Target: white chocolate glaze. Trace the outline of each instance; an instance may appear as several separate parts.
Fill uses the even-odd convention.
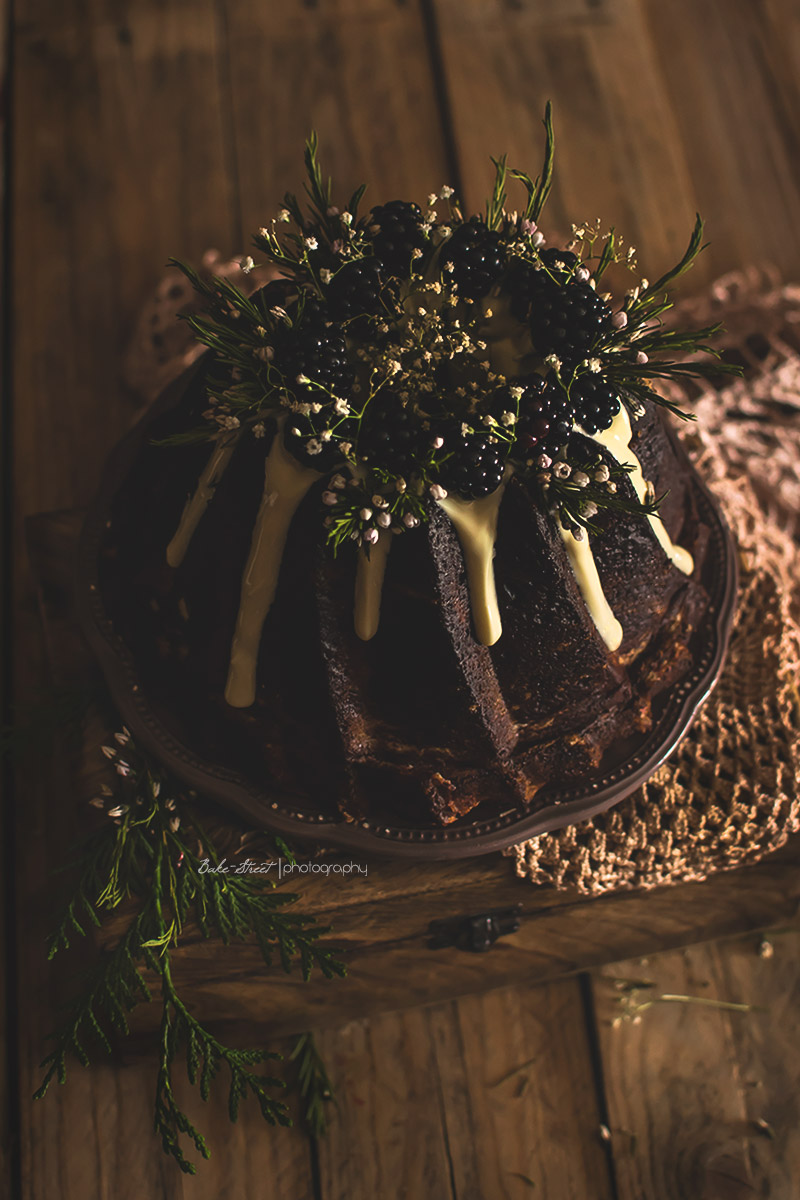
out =
[[[620,464],[634,467],[629,477],[639,500],[644,502],[647,492],[647,485],[638,460],[630,448],[632,432],[629,416],[625,405],[621,403],[619,412],[615,417],[610,427],[603,431],[588,436],[605,447]],[[679,570],[688,575],[692,573],[694,564],[691,554],[683,548],[673,543],[660,516],[653,514],[648,519],[659,542],[670,560]]]
[[[623,634],[622,626],[615,616],[604,594],[587,533],[583,531],[584,535],[581,540],[576,539],[572,532],[565,529],[558,520],[556,523],[565,545],[572,570],[580,589],[588,611],[603,640],[611,651],[617,650],[622,642]]]
[[[231,648],[230,664],[225,694],[226,701],[233,707],[248,707],[254,702],[256,688],[256,666],[263,625],[275,596],[282,557],[291,521],[299,505],[311,486],[322,477],[318,471],[303,466],[288,453],[283,444],[282,430],[279,426],[266,460],[264,489],[253,532],[250,552],[243,576],[239,611]]]
[[[168,566],[177,567],[182,563],[193,535],[214,494],[217,487],[229,463],[240,435],[240,431],[221,434],[213,452],[199,479],[195,492],[186,503],[176,532],[167,548],[166,555]]]
[[[463,550],[474,627],[478,642],[488,646],[495,644],[501,635],[502,627],[496,593],[493,559],[500,505],[510,470],[500,487],[488,496],[475,500],[465,500],[455,496],[437,501],[454,525]]]
[[[369,558],[363,549],[359,551],[355,585],[354,608],[354,622],[356,635],[363,641],[369,641],[377,632],[379,626],[382,589],[387,559],[393,536],[389,530],[382,530],[376,543],[369,547]]]

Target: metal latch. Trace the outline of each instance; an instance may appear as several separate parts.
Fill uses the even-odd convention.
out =
[[[468,952],[479,953],[487,951],[499,938],[517,931],[520,925],[520,915],[523,907],[521,903],[510,907],[470,916],[431,921],[428,928],[429,938],[427,944],[429,949],[439,949],[447,947],[454,947]]]

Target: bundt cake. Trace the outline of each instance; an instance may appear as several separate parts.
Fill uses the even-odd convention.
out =
[[[188,318],[208,353],[155,407],[134,464],[116,488],[100,552],[99,591],[157,721],[195,757],[320,810],[357,820],[376,810],[410,824],[450,823],[480,805],[487,811],[537,805],[550,782],[584,778],[650,723],[653,697],[681,676],[691,662],[691,642],[709,600],[701,578],[708,532],[698,512],[691,468],[672,429],[658,381],[707,372],[708,362],[687,359],[714,331],[686,334],[662,328],[668,285],[689,266],[701,247],[700,220],[682,262],[654,284],[642,279],[616,306],[604,289],[604,275],[635,267],[633,251],[597,225],[575,226],[568,247],[550,248],[537,226],[552,177],[553,140],[549,109],[544,167],[536,181],[498,159],[494,191],[483,216],[465,218],[450,188],[429,197],[427,208],[396,200],[359,215],[363,188],[340,210],[319,168],[315,137],[306,145],[309,207],[291,197],[254,243],[281,276],[255,291],[184,268],[205,301],[206,312]],[[509,212],[505,190],[520,185],[523,209]]]

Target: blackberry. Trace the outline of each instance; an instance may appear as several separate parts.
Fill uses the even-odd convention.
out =
[[[620,408],[620,400],[617,392],[602,375],[587,373],[579,376],[572,385],[570,390],[575,406],[575,418],[580,426],[589,434],[594,434],[609,427]]]
[[[440,479],[445,488],[466,499],[477,499],[489,495],[499,487],[502,481],[508,449],[508,442],[492,440],[490,433],[476,432],[462,433],[460,426],[452,426],[443,433],[444,444],[442,453],[449,455],[440,467]]]
[[[513,381],[512,386],[523,387],[523,392],[519,402],[520,407],[516,430],[515,453],[523,458],[545,454],[554,457],[567,442],[574,420],[574,405],[552,372],[545,378],[537,374]]]
[[[371,401],[366,410],[359,439],[358,453],[364,456],[372,466],[378,466],[398,475],[406,475],[411,472],[417,451],[420,447],[423,434],[412,410],[400,400],[396,394],[382,390]]]
[[[473,217],[458,227],[442,250],[442,260],[446,274],[457,285],[459,296],[474,299],[484,297],[502,273],[506,265],[507,251],[503,239],[498,231],[490,230],[480,218]]]
[[[506,285],[511,297],[511,312],[517,319],[528,323],[534,348],[543,356],[553,353],[564,361],[573,363],[585,357],[602,333],[609,327],[612,313],[610,307],[588,284],[569,275],[568,270],[578,261],[570,252],[549,250],[542,254],[543,261],[550,255],[548,270],[555,272],[555,279],[546,271],[520,262],[510,274]],[[556,262],[564,263],[565,270],[555,267]]]
[[[331,280],[327,293],[327,301],[332,315],[339,321],[351,321],[364,316],[375,316],[382,312],[381,292],[382,286],[380,262],[375,258],[363,258],[349,263],[338,270]]]
[[[374,253],[389,275],[404,277],[411,274],[414,250],[424,251],[428,243],[422,228],[422,214],[418,205],[412,202],[392,201],[372,209],[368,228],[377,227],[377,231],[372,236]]]

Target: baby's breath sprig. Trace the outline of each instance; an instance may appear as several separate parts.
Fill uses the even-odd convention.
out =
[[[544,501],[551,512],[558,515],[564,528],[571,530],[579,540],[584,536],[582,530],[598,535],[602,530],[595,519],[603,510],[612,510],[639,517],[656,515],[665,496],[647,495],[643,501],[619,488],[634,467],[614,462],[608,464],[600,454],[590,458],[574,453],[567,459],[556,461],[546,468],[539,470],[536,476]]]
[[[211,1155],[204,1138],[180,1107],[173,1091],[173,1073],[179,1051],[185,1054],[188,1079],[206,1100],[215,1079],[222,1069],[227,1070],[229,1119],[236,1121],[241,1100],[253,1095],[265,1120],[271,1124],[291,1124],[287,1108],[276,1092],[284,1088],[284,1081],[253,1069],[281,1056],[265,1049],[240,1050],[223,1045],[192,1015],[180,997],[172,975],[171,953],[188,921],[193,920],[205,938],[218,937],[225,945],[253,937],[267,966],[276,958],[287,973],[298,963],[304,980],[317,968],[327,977],[342,976],[345,968],[319,940],[329,931],[310,918],[287,910],[299,897],[276,891],[264,874],[220,873],[205,869],[221,863],[212,841],[200,825],[191,798],[147,762],[125,728],[102,750],[114,771],[115,786],[105,785],[91,804],[105,813],[106,823],[89,839],[81,857],[75,890],[47,945],[50,959],[127,900],[135,900],[137,906],[117,944],[101,956],[61,1026],[52,1034],[55,1046],[42,1062],[45,1074],[34,1098],[42,1099],[54,1078],[64,1084],[70,1057],[88,1067],[92,1043],[110,1054],[112,1031],[126,1036],[130,1011],[153,998],[143,973],[147,968],[158,977],[162,1010],[154,1124],[164,1149],[186,1173],[196,1169],[183,1152],[181,1138],[186,1138],[205,1159]]]

